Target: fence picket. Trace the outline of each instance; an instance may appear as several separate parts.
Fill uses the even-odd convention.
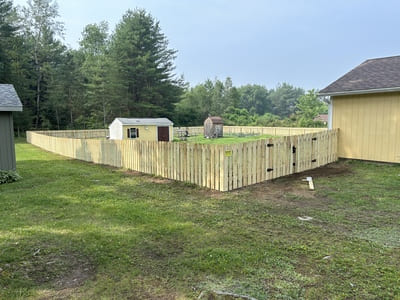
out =
[[[258,131],[264,133],[276,132],[290,134],[290,136],[274,138],[227,146],[215,145],[200,145],[196,144],[126,140],[117,141],[103,139],[106,130],[86,131],[49,131],[27,132],[27,141],[49,151],[69,157],[97,163],[115,166],[172,179],[190,182],[202,186],[222,191],[232,190],[245,186],[321,166],[337,160],[337,144],[338,130],[323,130],[291,128],[291,130],[279,128],[248,127],[239,129],[243,133],[251,133]],[[238,128],[227,127],[226,132],[237,132]]]

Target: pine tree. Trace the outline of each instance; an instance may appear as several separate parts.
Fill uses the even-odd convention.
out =
[[[65,49],[65,48],[57,38],[62,37],[63,29],[63,24],[57,20],[58,14],[58,8],[57,3],[52,0],[28,0],[28,7],[23,8],[24,24],[24,30],[25,41],[29,44],[32,62],[35,73],[35,128],[38,128],[41,123],[46,121],[41,111],[41,104],[46,98],[46,89],[52,67],[57,63],[57,59]]]
[[[110,51],[113,70],[112,72],[114,84],[120,84],[120,88],[116,92],[120,98],[125,101],[119,105],[125,109],[123,109],[124,116],[149,117],[165,116],[169,117],[173,116],[174,103],[178,102],[182,93],[183,82],[173,73],[176,50],[168,48],[168,41],[165,35],[161,32],[160,23],[144,10],[137,9],[133,11],[129,10],[123,17],[121,22],[117,26],[112,38]]]
[[[15,14],[12,6],[12,2],[7,0],[0,0],[0,83],[11,83],[10,77],[11,71],[11,56],[10,52],[13,46],[13,41],[17,28],[15,20]]]
[[[110,66],[108,52],[109,43],[108,36],[108,25],[105,21],[98,24],[91,24],[87,25],[82,33],[82,38],[79,51],[82,53],[83,61],[81,68],[81,72],[84,77],[85,85],[85,107],[89,112],[88,121],[91,127],[106,128],[112,117],[112,112],[113,100],[115,100],[113,90],[109,79],[110,75]]]

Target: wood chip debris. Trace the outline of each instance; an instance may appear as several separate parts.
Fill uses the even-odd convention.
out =
[[[313,217],[307,216],[302,216],[304,217],[298,216],[298,219],[302,221],[309,221],[313,220]]]

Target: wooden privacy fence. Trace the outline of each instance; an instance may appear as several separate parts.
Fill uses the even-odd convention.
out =
[[[337,130],[327,130],[319,132],[267,139],[232,145],[210,145],[186,143],[140,141],[130,140],[82,139],[50,136],[45,132],[27,132],[27,138],[28,142],[49,151],[73,158],[91,162],[115,166],[172,179],[188,182],[220,191],[228,191],[268,180],[311,169],[333,162],[337,160]]]
[[[228,135],[237,134],[254,134],[265,135],[263,134],[278,136],[288,136],[326,131],[326,128],[301,128],[279,127],[266,127],[244,126],[224,126],[223,133]],[[190,136],[199,135],[203,135],[204,131],[203,126],[197,127],[174,127],[174,136],[178,136],[178,130],[187,130]]]

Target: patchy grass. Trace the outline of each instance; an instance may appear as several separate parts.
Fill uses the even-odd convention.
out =
[[[0,186],[0,299],[50,299],[54,298],[107,299],[195,299],[202,290],[214,289],[248,295],[261,299],[391,299],[400,297],[400,166],[352,161],[343,161],[308,173],[291,176],[228,193],[213,192],[186,184],[72,160],[46,152],[27,144],[17,143],[18,172],[24,177],[21,181]],[[307,191],[307,184],[300,180],[308,175],[314,177],[316,192]],[[310,216],[314,219],[308,222],[299,220],[297,216]]]
[[[233,144],[249,142],[258,140],[262,139],[273,138],[277,136],[269,135],[242,135],[244,136],[236,135],[226,135],[221,138],[208,139],[201,135],[197,136],[194,136],[188,137],[186,142],[202,144]]]

